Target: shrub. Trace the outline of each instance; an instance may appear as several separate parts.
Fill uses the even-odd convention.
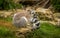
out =
[[[21,5],[19,4],[14,3],[12,0],[0,0],[0,9],[3,9],[3,10],[15,9],[15,8],[18,8],[19,5],[19,8],[21,8]],[[18,6],[17,5],[18,5]]]
[[[55,10],[59,11],[60,9],[60,0],[51,0],[51,3]]]

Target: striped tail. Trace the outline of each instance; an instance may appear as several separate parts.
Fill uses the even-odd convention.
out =
[[[40,22],[37,17],[36,13],[32,10],[34,12],[31,12],[32,17],[32,21],[33,27],[31,28],[35,29],[38,29],[40,26]]]

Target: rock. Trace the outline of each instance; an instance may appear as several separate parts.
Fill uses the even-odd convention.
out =
[[[14,13],[11,11],[0,11],[0,17],[6,18],[12,15]]]
[[[37,8],[36,11],[39,15],[40,18],[46,20],[54,20],[54,16],[52,11],[49,9],[41,8]]]
[[[54,13],[54,15],[55,17],[60,18],[60,13]]]
[[[56,25],[60,27],[60,19],[57,19]]]

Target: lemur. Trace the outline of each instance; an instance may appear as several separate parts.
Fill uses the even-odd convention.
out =
[[[19,13],[14,14],[14,16],[13,16],[13,23],[16,27],[25,27],[25,25],[27,25],[28,24],[29,25],[29,23],[32,24],[30,25],[32,28],[31,29],[38,29],[40,27],[40,23],[37,17],[36,12],[34,10],[30,10],[27,12],[27,11]],[[32,26],[31,25],[32,25]]]

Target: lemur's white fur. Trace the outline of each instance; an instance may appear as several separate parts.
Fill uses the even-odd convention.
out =
[[[20,18],[26,19],[25,20],[27,24],[27,25],[31,25],[28,23],[28,19],[24,16]]]
[[[24,19],[25,19],[26,22],[28,22],[27,18],[23,16],[24,17],[20,17]]]

